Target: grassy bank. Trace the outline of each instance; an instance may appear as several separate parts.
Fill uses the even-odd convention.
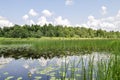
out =
[[[20,54],[35,54],[39,57],[40,56],[48,56],[50,57],[54,55],[57,56],[67,54],[71,55],[76,54],[81,54],[90,53],[96,51],[111,52],[115,51],[119,51],[120,45],[120,40],[118,39],[103,39],[95,38],[91,39],[93,38],[88,39],[84,38],[85,39],[75,38],[49,38],[43,37],[45,38],[38,38],[40,39],[34,38],[27,38],[23,39],[17,38],[0,38],[0,54],[6,53],[5,54],[11,53]]]

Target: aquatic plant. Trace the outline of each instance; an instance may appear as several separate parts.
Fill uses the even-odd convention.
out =
[[[17,39],[9,38],[11,39],[7,38],[9,39],[0,39],[1,43],[0,41],[0,55],[11,56],[17,58],[23,57],[27,57],[29,56],[34,58],[38,58],[42,56],[43,57],[47,58],[47,57],[51,58],[55,56],[60,57],[60,56],[71,55],[88,54],[89,54],[96,51],[97,52],[113,52],[117,50],[118,51],[120,51],[119,49],[120,44],[120,40],[118,39],[53,39],[55,38],[49,39],[34,39],[36,38],[31,39],[27,38],[29,39]]]

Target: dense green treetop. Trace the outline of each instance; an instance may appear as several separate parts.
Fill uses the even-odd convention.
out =
[[[23,38],[32,37],[39,38],[43,36],[48,37],[71,37],[86,38],[93,38],[97,37],[102,38],[120,38],[120,32],[116,31],[117,32],[113,31],[109,31],[109,32],[104,30],[98,29],[100,30],[94,30],[90,28],[80,27],[70,27],[59,25],[54,26],[54,25],[51,24],[47,25],[46,24],[42,26],[38,25],[25,25],[21,26],[19,25],[15,25],[11,27],[6,27],[0,28],[0,37],[15,38]]]

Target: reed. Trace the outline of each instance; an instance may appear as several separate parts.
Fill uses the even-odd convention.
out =
[[[30,52],[32,50],[33,54],[38,55],[38,57],[41,56],[51,57],[56,56],[61,56],[66,54],[66,55],[83,54],[89,53],[97,51],[98,52],[113,52],[117,50],[118,51],[120,51],[120,40],[118,39],[68,39],[70,38],[66,39],[62,38],[59,39],[55,38],[56,39],[52,38],[43,38],[39,39],[33,38],[27,38],[23,39],[17,38],[18,39],[10,38],[0,38],[0,55],[4,49],[1,48],[7,48],[4,50],[9,51],[11,50],[10,49],[15,53],[12,49],[16,49],[17,48],[18,50],[18,46],[20,49],[20,45],[23,49],[23,47],[21,46],[28,45],[27,47],[24,47],[25,49],[29,47],[30,48],[31,48]],[[18,53],[22,54],[23,53],[17,52]],[[8,48],[9,50],[7,50]],[[29,51],[27,52],[29,53]],[[10,52],[6,52],[8,53]]]
[[[88,62],[84,60],[83,56],[82,58],[81,56],[78,64],[77,61],[73,61],[72,63],[69,62],[70,65],[67,63],[64,64],[64,67],[63,66],[62,64],[62,68],[64,68],[65,66],[65,69],[63,69],[62,69],[62,73],[64,73],[64,75],[62,75],[60,79],[57,80],[119,80],[120,78],[120,56],[118,55],[112,55],[111,53],[110,57],[107,58],[109,59],[99,59],[96,61],[94,57],[95,56],[90,56]],[[68,72],[68,68],[69,70],[71,72]],[[67,64],[68,66],[67,65],[67,69],[66,66]],[[71,76],[66,76],[69,75]],[[80,66],[77,66],[78,65]]]

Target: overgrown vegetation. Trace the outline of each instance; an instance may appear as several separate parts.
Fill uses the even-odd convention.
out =
[[[120,39],[109,39],[103,38],[105,39],[95,38],[86,38],[82,39],[78,38],[47,38],[45,37],[41,38],[27,38],[23,39],[19,38],[0,38],[0,56],[4,55],[4,57],[13,57],[17,59],[20,58],[33,58],[33,60],[36,58],[44,57],[45,59],[42,58],[41,62],[42,61],[43,65],[45,60],[45,64],[47,59],[55,57],[59,57],[63,59],[60,60],[64,60],[62,62],[57,64],[55,62],[55,65],[49,64],[49,66],[44,66],[40,69],[37,65],[38,69],[37,71],[36,69],[36,74],[33,74],[28,71],[28,75],[31,79],[32,77],[42,79],[43,75],[49,77],[50,80],[93,80],[119,80],[120,78],[120,53]],[[105,58],[100,58],[101,56],[96,56],[98,57],[92,56],[87,57],[85,54],[89,54],[93,52],[104,52],[107,54],[102,56],[104,57]],[[68,55],[77,55],[79,56],[78,60],[77,58],[73,58],[72,57],[70,61],[69,59]],[[13,76],[11,77],[12,76],[8,77],[5,79],[14,78]],[[35,77],[33,76],[37,74],[37,76]],[[59,62],[58,59],[57,62]],[[98,53],[101,54],[103,53]]]
[[[36,38],[28,38],[24,39],[16,38],[17,39],[11,38],[1,38],[0,41],[0,46],[1,44],[0,50],[0,54],[4,54],[8,55],[15,54],[18,56],[22,54],[24,56],[22,57],[27,57],[29,55],[30,57],[34,57],[39,58],[40,56],[47,57],[51,57],[49,58],[56,56],[73,55],[89,53],[90,54],[92,52],[102,52],[100,51],[105,52],[113,52],[117,50],[118,51],[120,51],[120,40],[118,39],[79,39],[75,38],[71,39],[67,38],[61,39],[63,38],[45,38],[47,39],[43,38],[38,39]]]
[[[62,66],[61,74],[61,78],[59,79],[56,77],[57,80],[119,80],[120,78],[120,70],[119,72],[120,66],[120,61],[119,63],[120,57],[118,53],[115,53],[118,55],[110,55],[109,53],[108,57],[104,58],[100,58],[101,56],[96,57],[94,56],[86,56],[87,58],[80,57],[80,59],[78,60],[72,61],[72,63],[70,62],[66,62],[66,60],[64,66]],[[96,58],[98,59],[95,59]]]
[[[69,37],[84,38],[93,38],[97,37],[102,38],[120,38],[120,32],[118,31],[114,32],[116,31],[112,31],[108,32],[104,30],[98,29],[100,30],[94,30],[90,28],[80,27],[71,27],[73,26],[69,27],[60,25],[55,26],[51,24],[47,25],[42,25],[44,26],[36,25],[30,25],[32,26],[28,25],[21,26],[19,25],[15,25],[11,27],[6,27],[0,28],[0,37],[15,38],[25,38],[30,37],[39,38],[43,36],[46,37]]]

